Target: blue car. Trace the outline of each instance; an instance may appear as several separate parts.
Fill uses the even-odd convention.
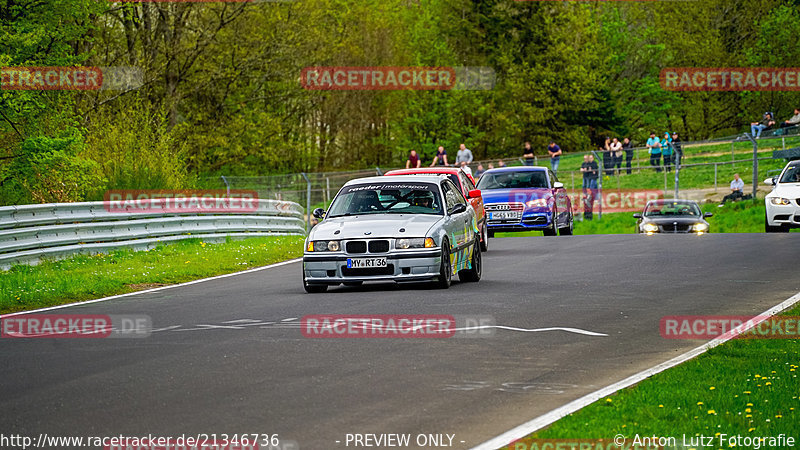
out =
[[[486,214],[489,236],[493,236],[495,232],[543,231],[545,236],[571,235],[573,231],[573,218],[571,201],[563,185],[549,168],[533,166],[491,168],[481,176],[477,186],[482,192]]]

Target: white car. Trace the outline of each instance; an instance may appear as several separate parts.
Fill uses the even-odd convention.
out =
[[[389,177],[375,177],[352,180],[345,184],[334,199],[328,212],[316,209],[313,216],[324,219],[311,230],[306,240],[303,261],[303,282],[305,290],[310,293],[324,292],[328,287],[337,285],[356,286],[366,281],[386,281],[403,282],[432,280],[441,288],[448,288],[453,275],[458,274],[461,281],[476,282],[481,278],[480,236],[475,211],[462,194],[460,189],[445,175],[400,175]]]
[[[779,176],[764,180],[765,184],[775,186],[765,199],[766,207],[765,232],[788,232],[790,228],[800,228],[800,160],[788,163]]]

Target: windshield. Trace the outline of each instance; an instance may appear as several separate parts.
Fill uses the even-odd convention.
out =
[[[504,189],[527,188],[548,188],[546,173],[543,171],[525,171],[513,172],[504,171],[500,172],[488,172],[483,174],[478,182],[477,189]]]
[[[648,204],[645,210],[644,217],[651,217],[680,216],[683,217],[698,217],[702,215],[701,211],[697,204],[693,202],[659,202]]]
[[[795,165],[786,169],[781,178],[779,183],[795,183],[800,182],[800,165]]]
[[[438,185],[429,183],[395,183],[387,182],[347,186],[341,191],[332,204],[326,217],[332,217],[362,214],[391,214],[395,213],[443,215]]]

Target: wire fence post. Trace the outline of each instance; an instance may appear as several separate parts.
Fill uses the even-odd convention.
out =
[[[324,193],[325,193],[324,200],[323,200],[325,208],[327,209],[328,202],[330,197],[330,178],[326,176],[326,187]]]
[[[230,196],[230,186],[228,181],[224,175],[220,177],[221,178],[226,187],[226,195],[229,196]]]
[[[668,185],[668,179],[666,170],[663,170],[664,180],[664,196],[666,199],[667,195]]]
[[[718,163],[714,163],[714,187],[715,193],[718,192]]]
[[[758,148],[758,143],[750,134],[746,133],[745,134],[751,141],[753,145],[753,157],[752,180],[753,188],[752,193],[752,197],[753,203],[757,203],[756,195],[757,193],[758,164],[758,154],[757,156]]]
[[[307,183],[306,196],[306,232],[310,231],[311,225],[311,184],[310,180],[306,174],[306,173],[302,172],[301,175]]]

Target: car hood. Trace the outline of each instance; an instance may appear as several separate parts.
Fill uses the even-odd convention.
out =
[[[423,214],[364,214],[360,215],[326,218],[312,229],[309,235],[310,240],[340,240],[360,238],[395,237],[424,237],[434,224],[444,219],[444,216]],[[405,231],[401,232],[402,227]]]
[[[780,197],[792,199],[800,198],[800,183],[779,183],[768,195],[768,197]]]
[[[705,222],[705,218],[696,216],[694,217],[685,217],[675,216],[671,217],[667,216],[668,217],[648,217],[644,218],[644,222],[648,222],[653,223],[658,225],[675,223],[682,224],[693,224],[698,223]]]
[[[531,200],[538,199],[548,199],[553,196],[550,188],[520,188],[518,189],[501,189],[481,190],[481,192],[484,204],[495,203],[517,202],[524,203]]]

